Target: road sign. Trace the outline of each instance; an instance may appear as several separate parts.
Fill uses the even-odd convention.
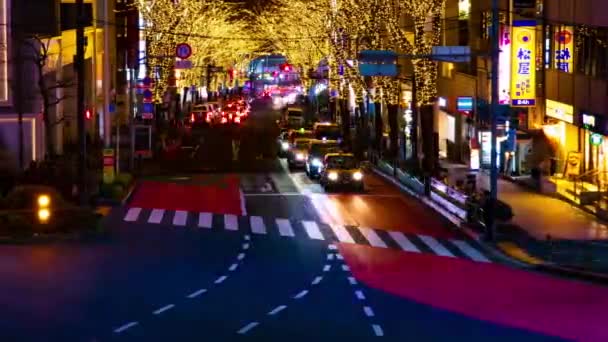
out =
[[[471,52],[469,46],[434,46],[432,49],[431,59],[438,61],[452,62],[455,63],[469,62],[471,58]]]
[[[183,59],[185,60],[177,60],[174,65],[175,69],[191,69],[193,65],[192,61]]]
[[[358,56],[359,64],[359,71],[362,76],[397,76],[398,72],[397,64],[397,55],[395,52],[387,50],[364,50],[359,52]]]
[[[181,43],[176,46],[176,51],[175,53],[176,57],[183,59],[188,59],[192,54],[192,49],[190,45],[186,43]]]

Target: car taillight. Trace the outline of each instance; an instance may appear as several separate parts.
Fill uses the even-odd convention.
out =
[[[224,116],[221,120],[222,125],[223,124],[227,123],[227,120]]]
[[[194,123],[193,122],[195,121],[195,117],[194,113],[191,113],[190,118],[190,122]]]
[[[234,120],[235,123],[240,123],[240,121],[241,121],[239,117],[236,117]]]

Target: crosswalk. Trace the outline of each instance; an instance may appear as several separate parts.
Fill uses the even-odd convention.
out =
[[[469,259],[478,262],[488,263],[492,260],[480,250],[474,242],[452,239],[438,239],[428,235],[414,234],[362,227],[323,223],[312,220],[296,220],[284,218],[273,218],[257,216],[240,216],[227,214],[201,213],[196,213],[184,211],[173,211],[161,209],[145,209],[133,207],[127,210],[123,217],[124,221],[134,223],[147,223],[168,226],[233,231],[242,231],[256,235],[274,235],[293,238],[303,237],[312,240],[347,243],[365,245],[380,248],[390,248],[415,253],[429,253],[444,257]]]

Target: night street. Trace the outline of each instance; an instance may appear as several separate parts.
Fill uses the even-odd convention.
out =
[[[259,137],[273,130],[276,114],[265,104],[256,104],[241,138],[251,155],[241,155],[248,163],[235,163],[235,168],[201,173],[183,172],[140,180],[127,204],[113,209],[103,222],[110,232],[107,237],[86,242],[58,242],[48,245],[1,246],[0,251],[0,340],[5,341],[239,341],[334,341],[338,340],[365,341],[380,339],[391,341],[608,341],[604,314],[608,303],[608,288],[520,270],[507,265],[463,235],[433,211],[372,173],[365,173],[365,193],[327,193],[301,171],[289,172],[283,160],[259,157],[265,149],[273,149],[274,138],[262,142]]]

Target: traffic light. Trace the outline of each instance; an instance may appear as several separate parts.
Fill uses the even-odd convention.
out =
[[[280,66],[281,70],[281,71],[286,72],[292,71],[291,70],[291,66],[288,64],[284,64]]]
[[[92,114],[91,110],[87,108],[85,111],[85,118],[86,120],[90,120],[92,118]]]
[[[51,214],[50,209],[51,199],[50,201],[50,196],[45,194],[42,194],[37,197],[38,210],[37,211],[37,216],[40,223],[45,224],[49,221]]]

